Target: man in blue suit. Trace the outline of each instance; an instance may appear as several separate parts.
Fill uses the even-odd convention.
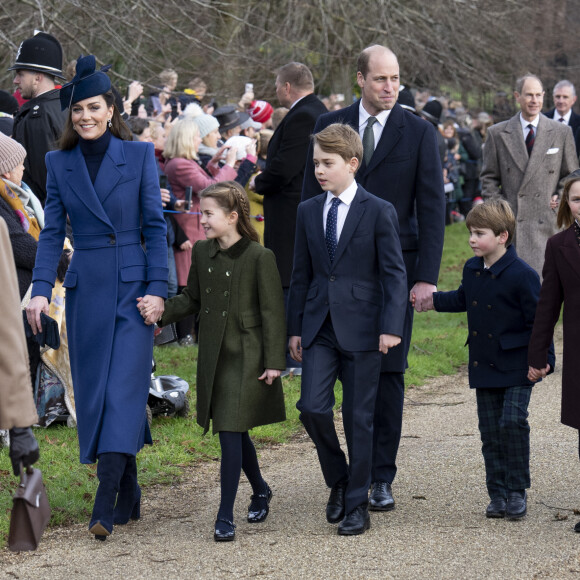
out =
[[[313,153],[317,179],[325,193],[302,203],[298,208],[294,263],[289,295],[288,324],[290,356],[303,363],[301,396],[297,406],[301,413],[300,418],[316,446],[326,484],[332,488],[326,511],[327,522],[339,523],[339,535],[359,535],[371,526],[368,511],[368,490],[371,478],[373,416],[380,371],[381,355],[401,342],[407,299],[406,276],[400,245],[396,212],[391,204],[371,195],[355,183],[354,177],[362,157],[362,144],[356,131],[344,124],[333,124],[315,136]],[[333,421],[334,385],[340,373],[343,390],[342,414],[350,464],[340,447]]]
[[[357,64],[357,81],[361,89],[362,99],[345,109],[323,115],[318,119],[314,132],[318,132],[333,123],[342,122],[354,128],[362,138],[365,152],[363,162],[357,177],[358,183],[371,193],[394,204],[398,219],[401,245],[407,274],[408,289],[417,296],[415,309],[421,312],[436,287],[444,238],[445,206],[443,183],[435,130],[429,123],[404,110],[397,102],[400,81],[398,60],[387,47],[372,45],[361,52]],[[374,422],[372,485],[369,506],[371,510],[387,511],[394,508],[391,485],[396,473],[396,459],[401,433],[404,393],[404,375],[412,331],[413,309],[409,302],[406,309],[405,325],[401,344],[383,356]],[[321,189],[315,178],[312,156],[308,155],[302,197],[305,200],[318,194]]]

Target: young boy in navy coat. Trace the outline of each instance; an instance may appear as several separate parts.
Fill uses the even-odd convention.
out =
[[[356,184],[354,177],[362,159],[363,147],[358,133],[346,124],[332,124],[313,137],[314,147],[313,155],[316,178],[325,192],[300,204],[298,209],[293,273],[290,286],[288,316],[289,349],[292,357],[303,364],[301,396],[297,404],[303,424],[315,444],[326,484],[332,488],[326,511],[327,522],[340,524],[337,531],[342,535],[360,535],[371,526],[368,511],[368,493],[371,471],[374,409],[380,370],[381,354],[400,343],[403,332],[407,298],[406,275],[399,238],[397,214],[391,204],[372,195]],[[333,421],[334,385],[340,374],[343,390],[342,414],[349,458],[348,464],[339,443]]]
[[[486,510],[486,517],[516,519],[525,517],[527,506],[526,489],[530,487],[528,406],[533,383],[527,379],[527,354],[541,283],[536,272],[517,256],[515,249],[511,244],[515,227],[515,218],[508,202],[504,200],[492,200],[474,207],[467,216],[466,225],[470,232],[469,242],[475,256],[465,263],[461,286],[455,291],[434,293],[432,307],[439,312],[468,312],[469,377],[470,387],[476,389],[477,408],[486,473],[487,488],[491,501]],[[550,365],[554,369],[554,352],[552,346]]]

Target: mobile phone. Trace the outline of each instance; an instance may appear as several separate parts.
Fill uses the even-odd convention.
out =
[[[186,186],[185,191],[186,211],[190,211],[193,191],[191,186]]]
[[[160,175],[159,177],[159,181],[160,189],[167,189],[167,176],[165,175]]]
[[[246,83],[245,86],[245,93],[253,92],[253,83]]]

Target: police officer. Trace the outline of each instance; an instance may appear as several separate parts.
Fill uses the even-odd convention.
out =
[[[57,79],[64,79],[62,71],[63,54],[61,45],[55,37],[43,32],[38,33],[22,42],[19,48],[14,65],[7,70],[15,70],[14,84],[18,88],[23,99],[29,99],[22,106],[14,118],[13,137],[28,151],[24,164],[25,168],[23,179],[44,205],[46,200],[46,175],[45,156],[47,152],[57,148],[57,142],[61,135],[65,119],[65,113],[61,111],[59,91],[56,87]]]

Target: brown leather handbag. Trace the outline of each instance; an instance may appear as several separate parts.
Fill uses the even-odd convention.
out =
[[[20,472],[21,476],[18,488],[13,498],[13,505],[10,522],[8,545],[11,551],[28,551],[37,549],[42,534],[50,519],[51,512],[45,488],[40,470],[29,467],[25,470],[21,465]]]

